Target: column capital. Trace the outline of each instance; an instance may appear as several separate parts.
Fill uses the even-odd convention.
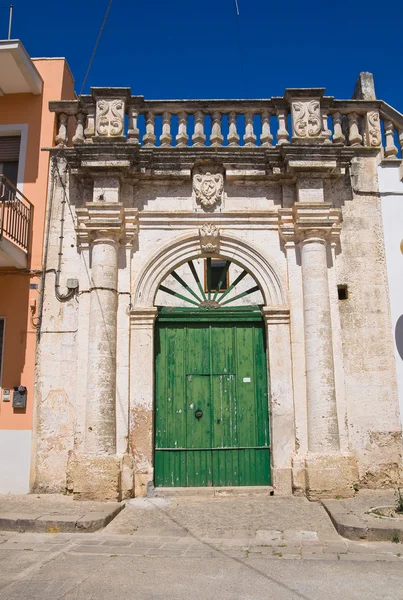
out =
[[[341,213],[340,209],[333,207],[330,203],[320,202],[298,202],[290,209],[281,209],[279,212],[279,231],[286,244],[308,243],[311,241],[320,241],[334,243],[339,239],[341,228]]]
[[[77,224],[76,231],[79,245],[83,247],[97,241],[103,241],[112,240],[118,243],[123,243],[124,245],[131,246],[138,229],[137,222],[138,210],[131,208],[124,208],[121,203],[100,203],[87,203],[85,207],[76,209],[77,219]]]
[[[152,328],[155,322],[158,315],[158,309],[155,307],[135,307],[130,312],[130,325],[131,329],[147,329]]]
[[[262,313],[265,321],[267,325],[272,325],[289,324],[290,320],[290,310],[282,306],[278,307],[274,306],[263,306],[262,309]]]

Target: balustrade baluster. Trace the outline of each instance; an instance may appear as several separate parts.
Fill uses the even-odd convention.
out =
[[[95,105],[89,105],[87,111],[87,126],[85,130],[84,129],[85,142],[88,143],[92,143],[92,139],[95,134]]]
[[[150,111],[146,113],[146,132],[143,138],[144,147],[155,147],[156,137],[154,133],[155,125],[155,114]]]
[[[386,146],[384,152],[385,158],[394,158],[398,153],[398,149],[396,145],[394,139],[394,126],[391,120],[384,120],[384,125],[386,142]]]
[[[194,114],[194,123],[195,121],[194,129],[194,133],[192,137],[193,145],[196,147],[200,147],[205,145],[206,137],[204,134],[204,115],[202,111],[196,111]]]
[[[328,126],[328,115],[326,111],[322,109],[321,113],[322,119],[322,130],[321,135],[324,140],[324,143],[331,143],[330,139],[332,134],[332,133]]]
[[[278,109],[276,115],[277,113],[278,121],[277,142],[278,146],[287,142],[289,137],[287,125],[287,111],[283,109]]]
[[[237,124],[236,122],[237,116],[236,112],[232,111],[231,111],[228,116],[229,127],[228,138],[228,142],[229,146],[238,146],[239,144],[240,137],[237,132]]]
[[[139,136],[138,121],[139,112],[137,108],[131,107],[129,111],[128,132],[128,141],[133,144],[140,144]]]
[[[342,131],[341,115],[338,111],[334,113],[333,112],[332,118],[333,116],[333,128],[334,130],[333,135],[333,143],[338,144],[344,144],[345,142],[345,137]]]
[[[358,146],[362,145],[362,137],[359,131],[359,127],[358,120],[359,118],[357,113],[353,112],[348,114],[349,132],[349,142],[351,146]]]
[[[248,147],[252,147],[256,145],[256,135],[254,134],[253,121],[254,114],[248,111],[245,115],[245,134],[243,138],[244,140],[244,145]]]
[[[65,113],[58,113],[58,132],[56,138],[56,142],[58,146],[62,146],[66,144],[67,140],[67,133],[68,115]]]
[[[188,116],[186,112],[182,111],[178,114],[178,133],[176,137],[177,147],[186,147],[188,143],[189,137],[187,133],[187,120]]]
[[[72,139],[73,144],[79,144],[83,143],[85,139],[84,135],[85,113],[81,112],[79,112],[75,115],[76,119],[76,129],[75,134]]]
[[[165,111],[162,116],[162,133],[160,139],[161,147],[170,147],[172,142],[171,127],[171,116],[172,116],[169,112]]]
[[[261,145],[264,147],[272,147],[273,136],[270,130],[270,115],[269,111],[263,111],[261,115],[262,123],[262,132],[260,137]]]
[[[403,156],[403,129],[399,129],[398,132],[398,136],[400,148],[401,156]]]
[[[212,128],[210,138],[210,142],[211,146],[215,147],[222,146],[224,138],[221,132],[221,113],[215,110],[212,114]]]

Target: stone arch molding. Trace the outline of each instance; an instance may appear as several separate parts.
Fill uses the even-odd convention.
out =
[[[168,274],[186,261],[197,258],[203,255],[200,250],[200,240],[198,232],[175,238],[159,250],[146,264],[134,285],[132,310],[153,307],[159,285]],[[287,300],[284,286],[274,261],[249,244],[221,233],[220,237],[219,256],[234,262],[249,272],[260,286],[267,307],[287,308]]]

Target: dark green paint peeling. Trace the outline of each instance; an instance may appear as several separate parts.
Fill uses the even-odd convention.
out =
[[[197,309],[186,312],[182,309],[161,311],[156,328],[156,374],[155,459],[155,486],[250,486],[270,484],[270,465],[267,368],[263,321],[258,307],[249,310],[203,311]],[[200,321],[200,314],[210,316],[210,322]],[[211,318],[220,312],[220,320]]]

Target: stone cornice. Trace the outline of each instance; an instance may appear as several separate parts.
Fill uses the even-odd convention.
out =
[[[285,143],[274,148],[252,147],[200,147],[146,148],[124,142],[104,140],[103,143],[80,144],[69,148],[63,148],[63,157],[67,160],[72,174],[81,177],[92,177],[108,171],[119,173],[125,180],[190,180],[193,167],[200,160],[208,161],[223,169],[227,180],[254,181],[294,181],[298,175],[305,171],[320,177],[337,177],[343,174],[354,156],[376,156],[379,149],[359,146],[351,147],[326,144],[318,145]],[[53,153],[60,153],[60,148],[48,148]]]

